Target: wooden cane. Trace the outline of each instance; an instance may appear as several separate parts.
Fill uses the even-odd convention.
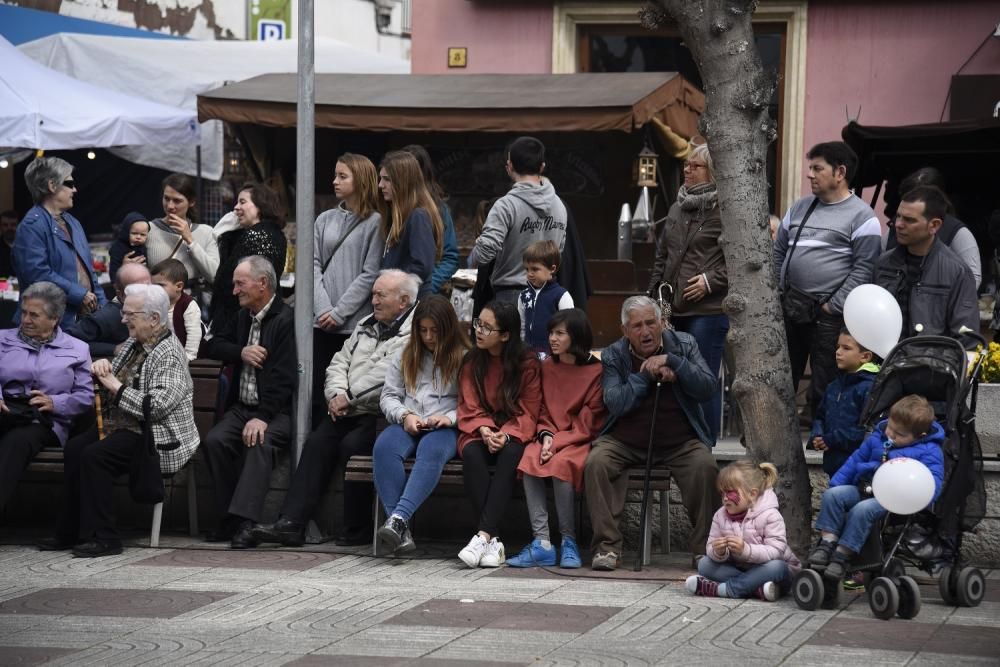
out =
[[[102,412],[100,390],[95,393],[95,405],[96,417],[99,440],[104,440],[103,425],[103,417]]]

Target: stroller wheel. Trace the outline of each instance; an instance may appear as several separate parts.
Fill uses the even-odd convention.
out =
[[[869,604],[872,612],[878,619],[887,620],[895,616],[899,608],[900,598],[899,592],[892,580],[885,577],[877,577],[868,588]]]
[[[956,589],[956,600],[960,606],[971,607],[978,606],[983,599],[985,592],[985,579],[981,572],[978,568],[970,567],[964,567],[958,573]]]
[[[894,582],[906,574],[905,566],[902,561],[897,558],[890,558],[883,567],[881,572],[881,576],[892,579]]]
[[[939,573],[939,593],[944,603],[950,606],[957,606],[956,592],[956,583],[957,575],[951,566],[943,566]]]
[[[793,596],[799,608],[809,611],[814,611],[822,604],[825,594],[823,577],[817,571],[809,569],[803,569],[796,576],[793,583]]]
[[[912,577],[905,575],[899,578],[898,585],[898,590],[900,601],[897,613],[900,618],[907,619],[911,619],[917,616],[921,608],[921,598],[918,585]]]

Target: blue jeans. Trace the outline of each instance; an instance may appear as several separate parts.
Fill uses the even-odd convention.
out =
[[[759,588],[771,580],[778,585],[782,591],[788,592],[790,573],[787,562],[781,560],[770,560],[765,563],[753,564],[747,564],[747,570],[740,570],[733,561],[718,563],[706,556],[698,561],[698,574],[706,578],[726,585],[726,597],[735,598],[748,598]]]
[[[816,522],[816,530],[832,533],[839,536],[839,544],[858,554],[867,540],[873,525],[888,513],[874,498],[862,499],[860,490],[855,485],[840,485],[828,489],[823,495],[820,512]]]
[[[395,424],[385,429],[378,437],[374,445],[373,456],[374,484],[387,516],[394,513],[409,521],[417,509],[434,490],[444,466],[456,454],[457,430],[453,428],[443,428],[430,431],[419,436],[412,436],[399,425]],[[408,480],[402,462],[416,451],[416,457]]]
[[[739,568],[731,561],[720,563],[713,560],[707,555],[698,561],[698,571],[700,575],[706,578],[726,585],[726,596],[732,598],[748,598],[761,586],[767,582],[774,581],[784,593],[789,589],[790,570],[787,562],[779,559],[760,564],[748,564],[748,569],[744,570]]]
[[[725,341],[729,326],[728,316],[723,314],[716,315],[682,316],[673,317],[672,322],[677,330],[690,334],[695,338],[700,353],[714,376],[718,377],[723,357]],[[722,407],[722,387],[718,386],[711,399],[701,404],[708,425],[713,447],[719,435]]]

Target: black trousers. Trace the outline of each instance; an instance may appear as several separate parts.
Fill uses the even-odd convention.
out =
[[[313,392],[312,396],[313,412],[313,423],[318,424],[324,419],[329,420],[327,413],[327,403],[325,399],[324,390],[327,369],[333,357],[343,346],[350,336],[346,334],[329,333],[317,328],[313,328]]]
[[[114,431],[103,440],[99,440],[96,428],[67,441],[64,451],[64,477],[66,493],[66,507],[56,535],[64,542],[88,541],[92,539],[111,544],[121,544],[115,526],[113,495],[113,483],[115,479],[129,472],[132,458],[136,449],[143,444],[145,438],[140,434],[124,430]]]
[[[247,422],[255,416],[252,408],[238,404],[227,412],[205,437],[201,445],[212,477],[217,505],[221,517],[229,514],[256,522],[260,521],[266,494],[270,485],[270,477],[279,451],[287,448],[291,438],[291,418],[284,414],[275,416],[268,424],[263,443],[248,448],[242,441],[242,431]]]
[[[492,536],[497,536],[498,528],[512,494],[517,468],[524,450],[524,444],[512,439],[495,454],[491,454],[483,441],[475,441],[467,444],[462,450],[461,455],[463,462],[463,477],[466,493],[472,502],[477,515],[478,529]],[[495,465],[495,471],[491,479],[488,469],[489,465]]]
[[[814,417],[827,387],[837,374],[835,356],[836,346],[840,330],[844,327],[843,315],[822,313],[814,323],[798,324],[785,320],[791,368],[793,377],[793,386],[797,392],[808,359],[811,370],[811,381],[808,397],[809,404]]]
[[[10,427],[5,426],[0,420],[0,511],[4,508],[12,495],[25,469],[31,460],[43,447],[59,447],[59,439],[51,428],[38,424]]]
[[[336,467],[343,468],[352,455],[371,455],[374,447],[376,416],[368,414],[341,418],[334,422],[327,415],[305,441],[302,453],[281,511],[282,516],[296,522],[304,523],[312,518],[324,494]],[[344,482],[343,518],[342,531],[347,532],[362,532],[370,526],[373,497],[373,485],[365,482]]]

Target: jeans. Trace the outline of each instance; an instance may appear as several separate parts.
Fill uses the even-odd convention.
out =
[[[839,535],[839,544],[856,553],[860,552],[868,537],[872,527],[878,520],[886,515],[887,511],[874,498],[862,499],[861,493],[855,485],[840,485],[828,489],[823,495],[820,512],[816,522],[816,530]]]
[[[837,373],[835,353],[840,330],[844,327],[843,315],[821,312],[816,322],[802,324],[792,323],[786,319],[785,324],[794,389],[796,393],[808,359],[811,371],[811,381],[808,397],[811,410],[814,417],[827,387]]]
[[[408,522],[418,508],[434,490],[444,466],[456,454],[457,432],[455,428],[443,428],[430,431],[417,436],[410,435],[397,423],[385,429],[378,437],[375,443],[373,453],[374,484],[387,516],[397,514]],[[410,475],[407,480],[403,462],[416,451],[416,457]]]
[[[728,315],[723,314],[715,315],[685,316],[673,317],[672,322],[677,330],[690,334],[695,338],[699,351],[712,373],[718,377],[723,357],[726,336],[729,329]],[[708,425],[713,447],[718,437],[722,410],[722,386],[717,386],[712,398],[701,404]]]
[[[698,567],[699,575],[709,579],[726,585],[726,596],[732,598],[748,598],[761,586],[770,581],[775,582],[784,593],[790,588],[790,571],[787,561],[777,559],[760,564],[748,564],[748,569],[743,570],[735,566],[732,561],[719,563],[706,556],[699,560]]]

